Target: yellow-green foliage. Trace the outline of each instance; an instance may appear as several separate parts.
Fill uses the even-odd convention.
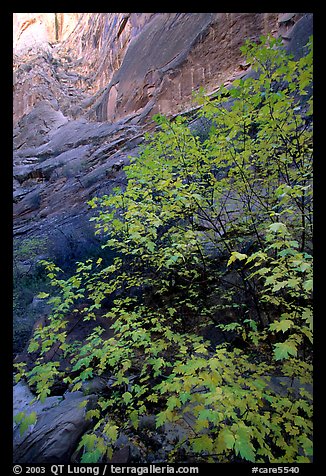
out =
[[[242,50],[259,77],[235,81],[230,91],[223,87],[213,101],[200,95],[201,115],[212,123],[208,137],[203,141],[192,134],[184,118],[178,117],[172,122],[161,116],[156,117],[161,131],[147,137],[142,152],[126,169],[128,184],[126,190],[93,199],[89,205],[98,211],[94,219],[97,232],[108,236],[105,245],[119,253],[110,266],[103,267],[101,258],[77,264],[76,274],[67,280],[58,279],[59,268],[45,262],[49,277],[59,293],[51,299],[54,309],[48,325],[37,330],[29,348],[40,353],[35,368],[29,373],[20,368],[20,374],[36,385],[42,399],[59,373],[56,364],[43,364],[43,356],[57,341],[72,366],[60,376],[76,390],[88,379],[109,372],[114,380],[110,394],[101,396],[97,407],[86,414],[94,425],[93,430],[82,438],[80,445],[83,450],[82,462],[97,462],[111,456],[120,431],[132,428],[137,433],[141,415],[155,413],[157,429],[167,422],[183,422],[189,431],[184,441],[180,441],[170,456],[170,461],[177,460],[180,446],[200,461],[306,462],[312,454],[312,405],[305,384],[311,383],[312,305],[312,107],[311,88],[312,50],[297,62],[288,56],[277,39],[262,38],[262,45],[246,44]],[[104,340],[101,326],[95,327],[82,345],[66,343],[66,316],[73,311],[83,313],[85,320],[93,319],[98,311],[112,323],[115,336]],[[242,346],[223,344],[214,347],[201,336],[200,330],[211,322],[217,323],[225,333],[238,334]],[[274,391],[268,380],[273,374],[298,382],[296,393],[291,386],[282,395]],[[114,301],[109,311],[102,309],[102,302],[109,296]],[[85,303],[77,311],[76,301]]]

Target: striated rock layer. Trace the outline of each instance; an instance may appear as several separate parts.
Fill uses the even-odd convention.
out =
[[[250,65],[245,64],[239,49],[246,39],[257,39],[263,34],[281,35],[288,47],[297,55],[302,54],[302,48],[312,31],[312,15],[300,13],[33,13],[24,14],[16,13],[14,17],[14,87],[13,108],[14,132],[14,236],[42,234],[57,243],[60,236],[71,242],[89,227],[87,200],[97,194],[110,192],[112,187],[123,180],[123,165],[128,162],[128,156],[137,154],[144,130],[152,127],[151,118],[154,113],[160,112],[171,116],[193,107],[192,94],[202,85],[208,93],[214,92],[222,83],[229,83],[236,77],[245,75]]]

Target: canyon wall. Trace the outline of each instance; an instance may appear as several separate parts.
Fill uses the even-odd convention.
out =
[[[109,192],[115,184],[123,179],[123,165],[128,162],[128,155],[136,155],[145,130],[153,126],[151,116],[158,112],[171,116],[193,107],[193,93],[202,85],[208,94],[214,92],[222,83],[230,84],[234,78],[244,76],[251,67],[244,62],[239,49],[246,39],[258,40],[260,35],[270,33],[281,37],[292,52],[299,54],[312,31],[312,14],[296,13],[34,13],[15,13],[14,18],[14,84],[13,107],[14,133],[14,235],[34,234],[68,236],[84,226],[88,219],[87,200],[97,194]]]
[[[14,117],[15,123],[42,98],[56,100],[66,113],[73,117],[84,115],[90,120],[105,121],[114,121],[135,113],[142,118],[157,112],[175,114],[192,105],[192,92],[203,85],[208,93],[217,89],[220,84],[241,74],[249,66],[244,64],[239,48],[246,39],[258,39],[260,35],[270,33],[276,35],[281,34],[287,41],[294,26],[305,14],[250,13],[48,13],[44,14],[14,14],[14,68],[15,72]]]

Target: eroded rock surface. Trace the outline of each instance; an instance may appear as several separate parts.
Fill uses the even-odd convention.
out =
[[[32,426],[21,436],[18,424],[14,424],[14,428],[13,432],[14,438],[14,452],[13,456],[14,462],[21,463],[37,464],[44,463],[68,463],[72,454],[76,449],[79,440],[82,434],[85,433],[90,426],[90,420],[85,420],[85,414],[87,410],[93,407],[96,401],[95,395],[84,396],[82,392],[65,393],[64,397],[59,396],[49,397],[45,399],[44,403],[37,401],[33,402],[34,396],[26,385],[20,382],[14,388],[13,396],[14,404],[14,415],[19,412],[23,412],[27,415],[35,411],[37,415],[37,422]],[[86,401],[86,405],[80,405]]]

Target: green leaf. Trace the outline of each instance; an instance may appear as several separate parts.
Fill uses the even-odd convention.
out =
[[[187,392],[184,392],[180,394],[180,400],[183,404],[187,403],[185,402],[191,399],[191,394]]]
[[[109,460],[111,460],[113,455],[113,448],[109,446],[107,449],[107,456]]]
[[[19,423],[23,420],[25,416],[25,412],[21,412],[17,413],[14,417],[14,422],[18,424]]]
[[[94,447],[97,438],[95,434],[86,434],[84,435],[83,435],[80,441],[78,446],[78,450],[82,448],[83,446],[85,447],[87,451],[91,451]]]
[[[212,409],[208,409],[206,408],[202,410],[201,410],[198,415],[198,420],[206,420],[210,421],[214,420],[214,415]]]
[[[244,459],[248,461],[253,462],[255,461],[255,450],[250,440],[249,431],[248,429],[241,427],[238,431],[236,435],[236,439],[234,445],[234,449],[236,454],[240,454],[240,456]]]
[[[304,310],[302,314],[302,319],[308,324],[311,331],[313,330],[313,314],[312,309],[308,309],[308,308]]]
[[[178,260],[180,256],[181,255],[175,255],[171,256],[166,262],[165,265],[166,267],[170,267],[170,266],[175,264]]]
[[[227,266],[228,266],[234,262],[234,261],[239,260],[243,260],[247,258],[247,255],[235,251],[233,252],[232,252],[227,264]]]
[[[27,431],[29,427],[35,424],[37,419],[37,415],[36,412],[32,412],[28,415],[26,417],[24,413],[22,418],[22,414],[23,412],[19,413],[21,414],[15,415],[18,416],[18,420],[20,421],[20,428],[19,426],[20,432],[20,436],[21,436]]]
[[[209,435],[205,434],[193,440],[192,446],[193,450],[197,453],[204,452],[211,452],[213,447],[213,443],[212,439]]]
[[[287,233],[287,228],[285,224],[280,222],[278,222],[271,224],[269,227],[270,231],[274,232],[275,233],[279,233],[283,235],[286,233]]]
[[[221,453],[226,449],[231,450],[234,446],[235,442],[235,438],[233,433],[227,428],[224,428],[226,429],[221,430],[218,436],[217,443],[217,450],[220,454]]]
[[[98,419],[100,417],[100,413],[99,409],[92,409],[87,412],[85,416],[86,420],[90,420],[94,418],[94,417]]]
[[[155,243],[151,241],[150,241],[146,243],[147,248],[152,254],[154,251],[155,247]]]
[[[129,392],[125,392],[122,396],[125,403],[128,404],[132,399],[133,398],[131,393]]]
[[[97,463],[102,455],[100,449],[96,449],[91,452],[86,452],[83,456],[82,454],[81,462],[84,463]]]
[[[243,322],[248,324],[250,328],[254,331],[257,331],[257,323],[252,319],[245,319]]]
[[[86,368],[82,373],[81,371],[80,377],[82,380],[86,380],[90,377],[92,377],[93,373],[93,369],[91,368]]]
[[[158,402],[158,396],[155,394],[151,394],[153,395],[149,395],[147,398],[148,401],[153,402]]]
[[[286,359],[290,356],[296,356],[297,354],[297,349],[296,345],[293,341],[289,340],[288,340],[283,343],[280,343],[274,344],[274,352],[275,360],[282,360]]]
[[[117,440],[118,436],[118,427],[117,425],[113,425],[110,423],[105,426],[104,431],[108,438],[113,442],[114,442]]]
[[[179,399],[175,396],[172,396],[168,399],[167,404],[167,408],[171,410],[176,407],[180,407],[181,405],[181,403]]]
[[[35,411],[33,412],[32,412],[28,415],[27,420],[29,425],[31,425],[35,424],[37,419],[37,415]]]
[[[39,348],[39,343],[35,340],[31,339],[28,348],[28,352],[31,353],[32,353],[38,350]]]
[[[280,281],[282,282],[278,282],[273,286],[272,291],[274,292],[278,291],[283,288],[287,286],[288,285],[288,281]]]
[[[137,429],[139,425],[139,414],[137,410],[133,410],[130,414],[129,416],[130,416],[131,421],[134,428]]]
[[[307,291],[311,291],[313,288],[313,280],[311,279],[307,280],[303,283],[304,290],[305,289]]]
[[[308,437],[304,436],[303,436],[300,438],[303,450],[306,455],[311,456],[313,455],[313,446],[312,442]],[[310,463],[310,460],[309,461]]]
[[[49,293],[41,292],[36,296],[41,299],[45,299],[45,298],[49,297]]]
[[[165,412],[160,412],[156,417],[156,428],[158,428],[163,425],[166,421],[166,416]]]
[[[285,332],[294,325],[292,321],[288,319],[284,319],[284,320],[274,322],[271,324],[270,325],[270,330],[279,332],[280,331]]]

